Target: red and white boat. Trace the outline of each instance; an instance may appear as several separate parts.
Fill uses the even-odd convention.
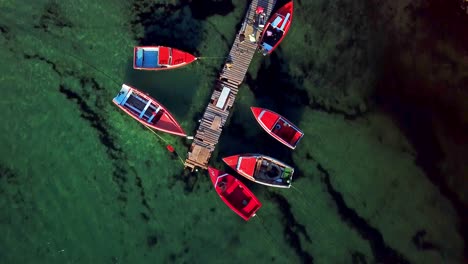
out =
[[[177,49],[168,47],[160,46],[138,46],[134,48],[134,57],[133,68],[140,70],[164,70],[176,68],[189,64],[196,60],[197,58],[191,54]]]
[[[257,121],[265,131],[269,133],[273,137],[285,145],[291,148],[291,149],[295,149],[298,143],[304,134],[302,131],[291,122],[282,116],[270,110],[264,108],[254,107],[250,107]]]
[[[223,158],[223,161],[229,166],[241,175],[248,179],[257,183],[273,187],[288,188],[290,187],[294,170],[292,167],[274,158],[258,154],[244,154],[242,155],[235,155]]]
[[[262,206],[260,202],[248,188],[240,181],[233,176],[211,167],[208,168],[209,175],[217,193],[226,205],[246,221],[253,217],[260,208]]]
[[[293,13],[293,1],[290,1],[278,10],[271,17],[268,21],[266,26],[262,33],[260,42],[260,46],[263,51],[263,55],[267,55],[274,51],[279,44],[284,38],[288,32],[292,21]]]
[[[121,109],[135,119],[144,125],[157,130],[180,136],[186,136],[186,134],[179,124],[167,109],[154,99],[147,95],[130,86],[123,84],[121,90],[113,100],[113,102]]]

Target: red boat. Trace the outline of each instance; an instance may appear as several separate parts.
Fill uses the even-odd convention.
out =
[[[263,55],[269,54],[275,50],[278,45],[284,38],[289,30],[292,21],[293,9],[293,1],[290,1],[278,10],[268,21],[264,31],[262,33],[260,45],[263,51]]]
[[[247,187],[240,181],[233,176],[222,172],[209,166],[208,170],[211,180],[212,181],[216,191],[224,202],[235,212],[240,216],[246,221],[253,217],[260,208],[261,207],[261,203]]]
[[[173,48],[161,46],[138,46],[134,48],[134,59],[133,68],[140,70],[163,70],[177,68],[191,63],[197,59],[196,57],[186,52]]]
[[[294,170],[292,167],[280,161],[268,156],[257,154],[245,154],[241,155],[236,155],[223,158],[224,162],[233,169],[246,178],[257,183],[273,187],[288,188],[291,186],[292,177]]]
[[[257,121],[265,131],[266,131],[272,136],[279,141],[292,149],[295,149],[299,141],[303,137],[304,133],[291,122],[282,116],[270,110],[262,108],[256,107],[250,107]]]
[[[180,136],[185,136],[187,135],[172,115],[168,111],[167,109],[154,99],[132,87],[125,84],[123,84],[121,90],[113,100],[116,105],[132,117],[144,125],[157,130]]]

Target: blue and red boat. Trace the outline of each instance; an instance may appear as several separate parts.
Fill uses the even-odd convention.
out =
[[[119,108],[144,125],[157,130],[179,136],[186,136],[186,134],[180,125],[168,110],[156,100],[132,87],[125,84],[123,84],[121,90],[113,100],[113,103],[117,105]]]
[[[138,46],[134,48],[134,55],[133,68],[140,70],[165,70],[177,68],[187,65],[193,62],[197,59],[194,55],[174,48],[161,46]]]
[[[291,25],[293,14],[293,1],[290,1],[283,6],[273,14],[266,24],[265,28],[262,33],[261,39],[259,44],[264,56],[273,52],[284,38],[288,32]]]

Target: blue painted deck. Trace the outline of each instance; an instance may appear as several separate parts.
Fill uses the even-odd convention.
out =
[[[138,49],[136,55],[136,59],[135,64],[137,67],[148,68],[155,68],[159,66],[158,63],[158,51],[154,50],[148,50]]]

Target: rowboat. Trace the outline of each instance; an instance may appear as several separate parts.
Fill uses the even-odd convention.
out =
[[[214,186],[216,191],[222,200],[227,206],[241,217],[246,221],[253,217],[260,208],[261,207],[261,203],[247,187],[240,181],[233,176],[211,167],[208,167],[209,176]]]
[[[290,187],[294,170],[292,167],[274,158],[259,154],[244,154],[242,155],[235,155],[223,158],[223,161],[229,166],[241,175],[248,179],[257,183],[273,187],[288,188]]]
[[[267,55],[274,51],[279,44],[284,38],[288,32],[292,21],[293,11],[293,1],[290,1],[283,6],[275,12],[268,21],[266,25],[265,30],[263,30],[260,42],[260,47],[263,51],[263,55]]]
[[[135,119],[144,125],[156,130],[180,136],[186,136],[186,134],[179,124],[168,110],[156,100],[132,87],[125,84],[123,84],[120,91],[113,100],[113,103],[117,105],[121,109]]]
[[[173,48],[161,46],[138,46],[134,48],[134,57],[133,68],[140,70],[163,70],[172,69],[187,65],[198,59],[194,56],[186,52]]]
[[[291,122],[284,117],[270,110],[263,108],[255,107],[251,107],[252,112],[255,117],[257,121],[264,130],[280,142],[292,149],[295,149],[301,138],[303,137],[304,133]]]

